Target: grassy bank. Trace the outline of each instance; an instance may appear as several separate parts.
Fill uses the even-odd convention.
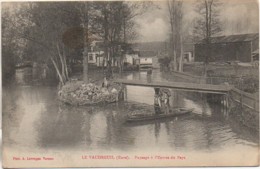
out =
[[[226,65],[214,64],[209,64],[208,67],[208,77],[210,77],[216,80],[218,79],[222,79],[223,83],[224,81],[234,86],[239,89],[246,92],[256,94],[254,93],[259,93],[259,69],[255,67],[250,66],[232,65],[224,64]],[[190,64],[184,64],[184,72],[187,73],[198,76],[203,76],[204,66],[202,63],[192,63]]]

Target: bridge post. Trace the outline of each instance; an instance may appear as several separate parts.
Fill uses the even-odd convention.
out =
[[[229,98],[227,93],[226,97],[227,103],[227,113],[229,109]]]
[[[225,112],[227,112],[227,105],[228,107],[227,97],[228,96],[224,95],[224,101],[225,105],[224,103],[225,108]]]
[[[121,83],[123,90],[123,99],[124,101],[127,100],[127,92],[126,85],[125,85]]]
[[[243,106],[243,94],[241,92],[240,97],[241,109]]]
[[[258,99],[254,98],[254,108],[257,112],[258,111],[257,108],[257,100]]]
[[[223,95],[222,99],[223,97],[223,106],[222,104],[223,108],[224,115],[226,115],[227,111],[227,99],[226,95]]]

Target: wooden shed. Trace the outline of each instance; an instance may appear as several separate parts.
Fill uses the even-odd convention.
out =
[[[234,61],[247,62],[251,62],[255,60],[253,58],[254,54],[253,52],[259,49],[259,35],[258,33],[255,33],[251,34],[243,34],[224,36],[212,37],[210,46],[206,45],[205,40],[205,39],[195,44],[194,49],[195,57],[195,61],[200,62],[204,62],[206,57],[207,51],[210,47],[210,53],[209,62],[219,62]]]

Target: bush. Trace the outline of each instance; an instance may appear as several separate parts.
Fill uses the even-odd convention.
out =
[[[239,89],[249,93],[254,93],[259,91],[259,80],[252,77],[245,77],[241,83],[240,81],[240,86],[238,81],[238,83],[235,83],[239,85],[235,85],[235,87],[239,88]]]
[[[59,100],[71,105],[87,105],[101,103],[110,103],[118,101],[118,96],[121,91],[121,87],[118,85],[114,84],[110,85],[111,86],[107,88],[103,88],[93,83],[91,83],[85,84],[84,82],[80,81],[72,81],[74,82],[69,82],[64,85],[59,92],[58,95]]]
[[[159,58],[158,61],[160,63],[160,67],[165,71],[169,70],[171,61],[170,57],[165,57],[163,58]]]

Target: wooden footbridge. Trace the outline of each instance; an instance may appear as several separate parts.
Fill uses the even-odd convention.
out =
[[[197,92],[210,93],[214,93],[225,94],[232,89],[232,86],[226,85],[221,85],[203,84],[193,83],[175,82],[151,82],[136,80],[132,80],[118,79],[113,82],[118,83],[126,85],[143,86],[147,87],[160,88],[171,88],[177,90],[190,91]]]

